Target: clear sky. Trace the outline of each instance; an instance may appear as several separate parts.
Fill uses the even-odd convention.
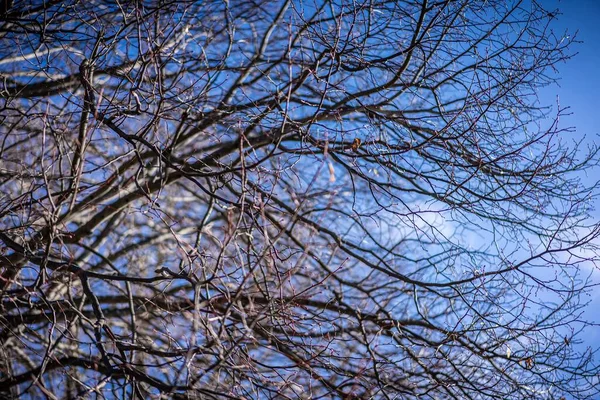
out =
[[[575,44],[573,48],[578,54],[572,59],[559,67],[560,86],[553,85],[543,90],[540,94],[540,99],[543,103],[550,104],[555,103],[558,95],[561,107],[570,106],[572,115],[563,119],[561,126],[574,126],[576,130],[574,140],[585,136],[587,144],[595,143],[600,145],[600,0],[540,0],[549,9],[558,8],[562,13],[554,25],[556,36],[564,34],[566,30],[571,35],[576,35],[576,39],[582,43]],[[591,298],[592,302],[584,315],[590,320],[600,323],[600,286],[593,293]],[[600,326],[588,330],[586,338],[587,345],[600,346]],[[600,221],[600,198],[596,203],[595,217]],[[600,180],[600,167],[595,174],[589,176],[590,180]],[[600,271],[595,271],[595,281],[600,283]]]
[[[560,80],[559,87],[553,85],[545,90],[543,101],[555,101],[555,95],[559,95],[561,106],[570,105],[573,115],[565,121],[576,126],[578,135],[585,135],[591,140],[596,139],[596,135],[600,134],[600,10],[600,0],[542,0],[541,4],[548,4],[548,8],[558,7],[563,14],[554,25],[557,36],[568,30],[569,34],[576,34],[576,39],[583,42],[573,46],[574,50],[578,52],[577,56],[561,66],[559,72]]]

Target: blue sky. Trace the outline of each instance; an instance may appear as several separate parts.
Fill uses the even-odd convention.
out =
[[[583,42],[573,46],[574,50],[578,52],[577,56],[561,66],[559,72],[560,79],[559,86],[554,85],[543,91],[541,100],[545,102],[554,102],[558,94],[562,106],[567,105],[571,106],[572,115],[564,121],[576,126],[578,135],[586,135],[589,140],[594,140],[600,132],[600,112],[598,103],[600,99],[600,74],[599,70],[600,62],[600,0],[545,0],[541,3],[548,3],[548,8],[558,7],[563,13],[556,22],[554,30],[557,36],[567,31],[572,35],[576,33],[576,39]]]
[[[585,137],[585,144],[600,143],[600,0],[541,0],[548,9],[558,8],[562,13],[554,25],[554,30],[557,36],[563,34],[568,31],[568,35],[576,35],[576,39],[581,42],[574,45],[572,49],[578,53],[575,57],[566,63],[559,66],[559,85],[553,85],[546,88],[539,94],[541,102],[547,104],[556,104],[557,95],[560,102],[561,107],[569,106],[572,114],[562,120],[562,127],[571,126],[575,127],[574,139]],[[592,294],[592,301],[585,315],[590,320],[600,323],[600,286]],[[600,327],[588,329],[586,340],[590,346],[597,346],[600,341]],[[595,217],[600,221],[600,198],[596,203]],[[600,179],[600,168],[594,176],[589,176],[590,182]],[[600,271],[595,271],[595,281],[600,283]]]

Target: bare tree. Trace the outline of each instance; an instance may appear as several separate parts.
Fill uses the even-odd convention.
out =
[[[31,398],[221,398],[555,399],[595,397],[599,383],[594,351],[581,345],[581,333],[588,323],[581,317],[597,256],[598,228],[588,215],[596,187],[581,180],[581,173],[596,165],[596,149],[581,150],[558,120],[566,108],[546,108],[536,97],[539,89],[555,80],[554,66],[570,58],[570,38],[551,31],[554,16],[535,1],[492,0],[220,1],[44,1],[3,2],[0,11],[0,287],[0,390],[5,396]]]

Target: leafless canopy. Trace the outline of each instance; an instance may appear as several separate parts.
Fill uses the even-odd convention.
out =
[[[136,1],[29,1],[2,1],[0,24],[0,392],[9,397],[58,398],[352,399],[550,399],[594,397],[599,383],[593,350],[581,346],[582,313],[596,256],[597,228],[588,216],[595,188],[581,181],[582,172],[596,165],[596,150],[582,151],[558,121],[565,109],[542,107],[536,96],[539,88],[554,82],[554,66],[570,58],[571,38],[551,31],[556,14],[531,1],[482,0]]]

